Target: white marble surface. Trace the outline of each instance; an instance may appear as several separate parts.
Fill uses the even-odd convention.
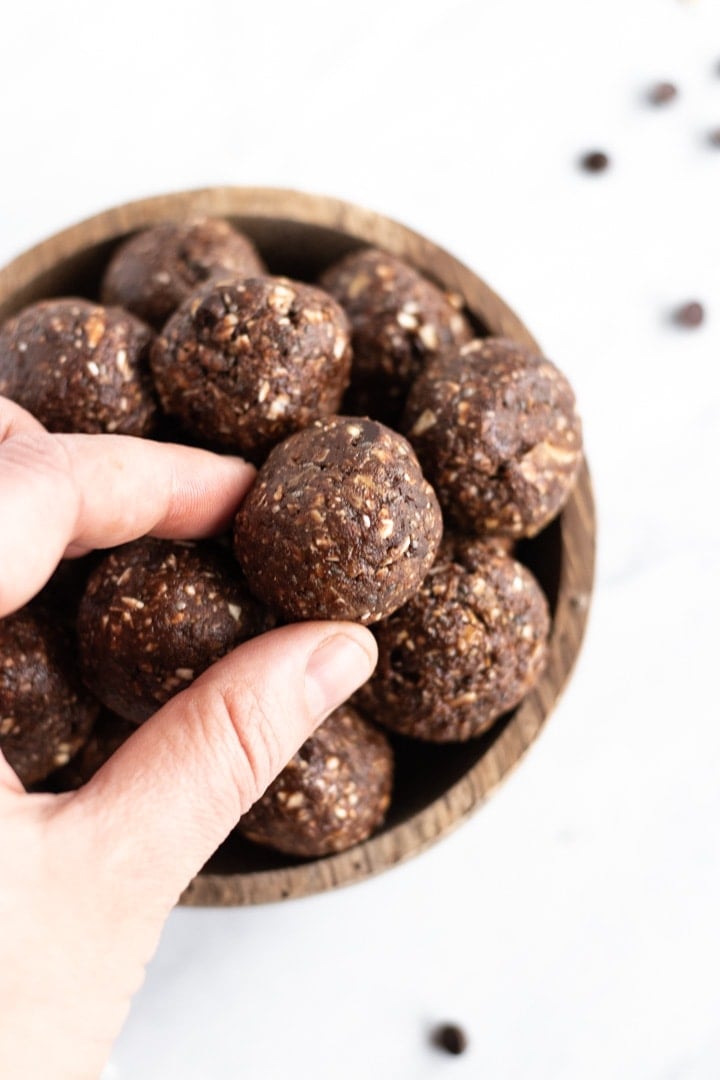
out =
[[[115,202],[150,193],[212,183],[266,183],[337,194],[404,220],[460,255],[514,305],[576,386],[585,420],[600,519],[599,572],[589,634],[571,686],[527,761],[472,821],[429,853],[371,882],[321,897],[249,910],[174,913],[107,1073],[114,1080],[272,1080],[276,1077],[411,1080],[444,1076],[506,1080],[715,1080],[720,1074],[720,719],[717,696],[720,547],[717,440],[720,421],[720,152],[705,145],[705,131],[720,124],[720,2],[716,0],[484,0],[244,3],[240,2],[36,3],[6,10],[0,42],[0,258],[4,260],[55,229]],[[427,1028],[444,1017],[467,1025],[470,1052],[453,1061],[428,1047]],[[667,325],[668,309],[694,296],[708,304],[708,324],[694,333]],[[597,145],[613,154],[614,168],[604,177],[586,177],[573,166],[578,152]],[[664,110],[645,107],[642,92],[657,77],[676,80],[682,96]]]

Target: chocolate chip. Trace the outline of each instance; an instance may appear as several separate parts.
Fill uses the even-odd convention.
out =
[[[433,1041],[435,1045],[451,1054],[456,1055],[462,1054],[467,1049],[468,1041],[467,1037],[462,1028],[455,1024],[444,1024],[436,1029],[433,1036]]]
[[[610,164],[610,160],[607,154],[601,151],[592,151],[585,154],[581,160],[581,165],[584,170],[590,172],[600,172],[606,170]]]
[[[679,325],[688,328],[695,328],[700,326],[704,322],[705,313],[703,305],[696,301],[692,301],[683,305],[676,310],[674,316],[675,322]]]
[[[655,84],[648,92],[648,99],[652,105],[664,105],[675,99],[679,91],[674,83],[663,81]]]

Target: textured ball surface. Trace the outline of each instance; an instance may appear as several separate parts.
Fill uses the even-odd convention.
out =
[[[402,427],[410,439],[448,517],[460,527],[481,535],[495,533],[517,538],[533,536],[558,513],[569,496],[582,460],[581,424],[575,408],[575,397],[567,380],[550,361],[506,339],[479,339],[430,362],[416,381],[409,395]]]
[[[84,742],[99,711],[99,703],[85,690],[74,664],[72,639],[64,629],[58,627],[45,611],[26,608],[0,620],[0,749],[23,783],[29,785],[42,780],[56,769],[66,764]]]
[[[323,273],[319,283],[337,299],[348,315],[352,329],[353,363],[351,385],[344,406],[346,411],[375,418],[393,424],[399,417],[409,388],[428,360],[446,349],[469,341],[474,334],[462,311],[462,299],[456,294],[444,292],[403,261],[385,252],[371,248],[350,253]]]
[[[241,642],[270,628],[275,621],[250,594],[232,557],[208,542],[169,541],[146,538],[114,550],[92,573],[80,606],[78,628],[81,666],[85,682],[108,709],[131,722],[142,723],[174,695],[188,686],[197,676]]]
[[[437,561],[417,592],[402,609],[373,627],[380,655],[374,676],[357,693],[353,700],[367,717],[404,734],[435,742],[462,741],[485,732],[501,715],[517,705],[535,683],[545,661],[549,622],[548,604],[538,582],[524,566],[490,546],[462,541],[457,548],[450,538],[444,542]]]
[[[30,412],[51,432],[116,433],[143,436],[151,430],[156,411],[155,399],[148,364],[150,347],[154,336],[149,327],[131,314],[118,308],[107,308],[83,299],[66,298],[37,302],[4,323],[0,331],[0,394],[9,397]]]
[[[170,319],[152,352],[153,376],[164,410],[177,418],[194,435],[258,461],[273,445],[318,417],[337,410],[349,376],[350,360],[349,328],[344,313],[332,298],[315,287],[280,278],[264,277],[238,281],[219,282],[195,295]]]
[[[235,553],[255,594],[287,619],[348,619],[370,624],[394,611],[414,593],[433,561],[442,535],[442,518],[435,494],[423,477],[414,453],[406,439],[375,421],[331,416],[292,436],[272,451],[237,514],[235,526]]]
[[[364,840],[380,826],[390,803],[393,771],[393,751],[384,735],[365,721],[350,707],[344,706],[333,712],[305,743],[260,799],[240,821],[239,831],[249,839],[292,855],[311,857],[342,851]]]
[[[242,278],[264,273],[264,265],[252,242],[222,219],[199,218],[185,223],[166,223],[139,232],[120,245],[107,267],[102,284],[102,298],[105,303],[120,305],[160,329],[171,314],[198,288],[214,277],[232,275]]]

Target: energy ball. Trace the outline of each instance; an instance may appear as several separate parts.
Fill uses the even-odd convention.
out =
[[[366,249],[350,253],[321,276],[320,284],[338,300],[348,314],[352,330],[353,363],[351,383],[344,408],[352,413],[371,416],[394,426],[401,413],[405,398],[412,382],[430,358],[448,348],[472,340],[473,332],[462,312],[462,299],[456,294],[444,292],[398,258],[376,249]]]
[[[82,748],[68,764],[50,778],[55,791],[68,791],[75,790],[90,780],[101,767],[137,728],[134,724],[103,709]]]
[[[265,267],[252,242],[222,219],[201,218],[190,222],[162,224],[135,234],[118,248],[108,266],[102,282],[102,298],[105,303],[120,305],[144,319],[159,330],[171,314],[199,287],[215,276],[249,277],[265,273]]]
[[[290,855],[312,857],[342,851],[364,840],[381,825],[390,802],[393,772],[393,753],[386,737],[363,719],[348,705],[334,711],[301,748],[260,799],[240,821],[238,829],[247,838]]]
[[[549,626],[548,602],[532,573],[515,560],[478,542],[455,549],[444,546],[440,556],[418,591],[404,607],[374,628],[380,657],[374,676],[358,691],[353,700],[365,715],[389,728],[420,739],[435,742],[463,741],[483,733],[504,713],[516,706],[536,682],[544,664]],[[446,556],[449,550],[458,561]]]
[[[6,321],[0,330],[0,394],[10,398],[33,414],[51,432],[116,433],[143,436],[151,430],[156,411],[152,382],[148,367],[149,351],[154,336],[150,328],[134,316],[118,308],[107,308],[80,298],[64,298],[34,303]]]
[[[407,402],[402,428],[408,435],[448,517],[463,529],[479,534],[497,534],[517,538],[534,536],[560,511],[570,493],[582,460],[581,424],[575,408],[575,397],[567,380],[550,361],[507,339],[479,339],[430,362],[414,384]]]
[[[258,277],[250,279],[218,282],[188,300],[169,321],[153,349],[152,366],[156,385],[164,410],[176,417],[191,434],[258,461],[273,445],[320,416],[336,411],[350,375],[350,336],[346,316],[332,298],[319,289],[282,278]]]
[[[81,668],[86,683],[106,707],[124,719],[140,724],[211,665],[242,642],[270,628],[274,620],[249,594],[232,556],[210,544],[145,538],[117,549],[105,558],[91,576],[79,610],[78,628]]]
[[[372,623],[396,610],[415,592],[434,559],[442,534],[442,517],[434,491],[424,479],[411,445],[401,436],[375,421],[337,416],[321,419],[273,449],[239,510],[235,525],[235,551],[253,593],[288,620],[343,619]]]
[[[39,609],[24,608],[0,621],[0,749],[25,786],[41,781],[56,769],[67,763],[83,744],[99,711],[99,705],[84,688],[74,665],[72,639],[64,630],[59,628]]]

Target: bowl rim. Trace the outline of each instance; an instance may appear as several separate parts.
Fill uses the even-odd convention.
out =
[[[515,767],[538,736],[568,680],[580,650],[588,618],[594,578],[595,554],[595,517],[592,484],[585,460],[570,497],[560,515],[560,578],[546,666],[535,688],[528,694],[478,761],[440,796],[405,820],[344,852],[282,868],[225,874],[201,871],[180,897],[180,904],[194,906],[227,906],[259,903],[313,894],[363,879],[390,868],[428,848],[469,817]],[[506,336],[539,352],[539,345],[517,315],[477,274],[443,248],[408,227],[374,211],[340,199],[283,188],[222,186],[175,192],[134,200],[95,214],[28,248],[0,270],[0,312],[46,273],[85,250],[155,224],[198,214],[247,220],[262,219],[330,229],[360,243],[381,247],[406,259],[447,288],[462,294],[468,310],[496,336]]]

